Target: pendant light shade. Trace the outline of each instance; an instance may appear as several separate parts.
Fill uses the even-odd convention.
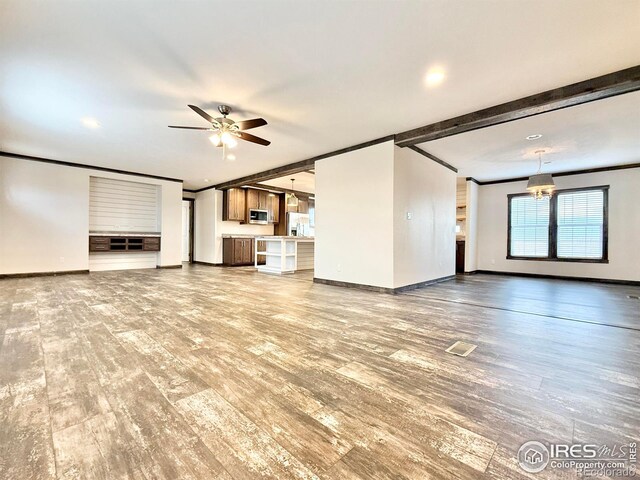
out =
[[[292,185],[292,192],[288,197],[287,202],[287,206],[294,207],[298,207],[299,201],[297,197],[293,192],[294,188],[294,183],[295,179],[291,179]]]
[[[528,182],[526,189],[531,193],[534,198],[541,199],[547,196],[551,196],[556,187],[551,174],[547,174],[541,173],[541,154],[545,151],[536,151],[539,156],[539,168],[537,174],[530,176]]]

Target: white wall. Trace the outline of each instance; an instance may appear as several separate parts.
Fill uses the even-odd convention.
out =
[[[478,205],[479,185],[472,181],[466,181],[466,211],[465,234],[465,263],[464,272],[472,272],[478,269],[477,262],[478,226]]]
[[[223,204],[223,194],[221,190],[210,189],[196,194],[195,209],[195,260],[203,262],[217,264],[222,263],[222,235],[232,234],[245,235],[274,235],[274,225],[239,224],[239,222],[222,220]],[[287,217],[281,216],[282,222]]]
[[[194,237],[195,261],[210,263],[216,263],[215,250],[215,234],[216,216],[215,193],[214,188],[197,193],[195,203],[195,228]]]
[[[179,265],[181,256],[181,211],[182,183],[172,182],[141,177],[11,158],[0,156],[0,274],[44,272],[75,270],[87,270],[89,266],[88,242],[89,224],[89,179],[91,175],[161,185],[161,251],[157,261],[159,266]]]
[[[316,183],[315,274],[316,278],[389,288],[394,288],[393,267],[393,203],[394,147],[393,140],[329,158],[316,162]]]
[[[80,270],[88,270],[89,190],[89,176],[86,170],[62,167],[49,164],[0,157],[0,274]]]
[[[526,182],[517,182],[479,186],[478,232],[478,270],[484,270],[609,279],[640,281],[640,250],[637,246],[640,231],[640,168],[558,177],[554,178],[558,189],[606,185],[610,185],[609,194],[609,264],[520,260],[507,260],[507,194],[525,192]]]
[[[395,156],[393,182],[393,216],[394,284],[395,288],[441,278],[455,274],[456,173],[407,148],[395,147]],[[411,219],[407,219],[407,213],[411,213]]]

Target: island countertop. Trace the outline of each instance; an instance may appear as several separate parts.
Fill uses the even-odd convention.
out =
[[[255,238],[259,241],[280,240],[289,240],[304,241],[311,242],[316,241],[314,237],[291,236],[258,236]]]
[[[311,237],[285,236],[263,236],[255,238],[259,244],[263,244],[263,248],[255,248],[255,265],[258,271],[265,273],[280,274],[289,273],[293,273],[300,270],[311,270],[314,266],[314,250],[315,238]],[[259,265],[258,260],[259,256],[265,258],[265,265]]]

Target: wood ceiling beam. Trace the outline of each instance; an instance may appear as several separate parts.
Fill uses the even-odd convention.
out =
[[[640,65],[636,66],[580,82],[550,90],[484,109],[396,134],[396,145],[406,147],[508,122],[615,96],[640,90]]]
[[[226,189],[243,185],[265,181],[284,176],[307,171],[315,168],[315,162],[323,159],[357,150],[388,141],[393,140],[393,135],[381,138],[317,156],[304,160],[286,165],[243,177],[218,184],[213,186],[213,188],[220,189]]]
[[[416,152],[445,167],[451,170],[456,173],[458,173],[458,169],[454,167],[448,163],[432,154],[416,146],[411,145],[407,147]]]
[[[296,196],[305,198],[310,196],[314,196],[314,193],[300,191],[298,190],[293,190],[286,188],[259,183],[252,183],[247,185],[246,183],[247,187],[259,189],[269,191],[278,191],[282,193],[295,194]]]

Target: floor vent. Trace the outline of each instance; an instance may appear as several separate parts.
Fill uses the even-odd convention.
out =
[[[628,298],[631,299],[640,300],[640,296],[636,295],[628,295]]]
[[[472,344],[460,341],[458,341],[445,350],[447,352],[459,356],[465,357],[475,350],[477,346]]]

